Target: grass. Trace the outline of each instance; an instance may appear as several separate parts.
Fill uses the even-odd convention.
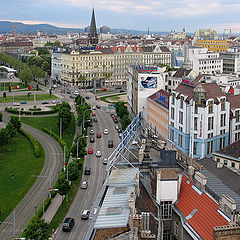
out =
[[[18,84],[19,88],[20,89],[27,88],[28,86],[29,85],[25,85],[21,83],[11,83],[11,86],[17,86]],[[10,83],[6,82],[8,83],[5,83],[5,91],[8,92],[9,87]],[[0,91],[4,91],[4,83],[0,83]]]
[[[59,125],[57,124],[58,118],[58,116],[54,116],[50,117],[22,117],[21,120],[24,123],[40,130],[44,129],[42,128],[47,128],[49,129],[59,136]],[[69,148],[70,149],[71,149],[72,143],[74,137],[75,129],[75,122],[73,114],[72,115],[72,119],[70,123],[68,128],[64,130],[63,131],[62,135]]]
[[[31,94],[28,98],[27,94],[25,95],[14,95],[14,97],[12,96],[7,96],[5,101],[2,96],[0,99],[0,103],[7,102],[12,102],[29,101],[34,101],[34,94]],[[57,99],[58,98],[54,95],[51,95],[51,96],[48,94],[36,94],[36,101],[47,100]]]
[[[0,187],[0,208],[2,212],[0,215],[0,221],[3,221],[12,211],[23,198],[28,191],[32,186],[37,179],[36,177],[32,177],[32,175],[40,175],[44,162],[45,157],[43,148],[41,146],[41,157],[37,159],[34,155],[33,149],[28,139],[20,134],[16,134],[18,135],[12,139],[10,143],[0,148]],[[14,173],[15,178],[12,180],[12,173]]]
[[[115,95],[109,96],[100,97],[100,100],[108,103],[116,103],[116,101],[120,101],[121,100],[119,96],[120,95],[126,95],[126,93],[120,93]],[[113,102],[111,102],[112,99]]]

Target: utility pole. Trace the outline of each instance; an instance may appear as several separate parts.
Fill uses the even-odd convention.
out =
[[[65,144],[64,146],[64,172],[65,170]]]
[[[62,118],[60,118],[60,139],[62,139]]]

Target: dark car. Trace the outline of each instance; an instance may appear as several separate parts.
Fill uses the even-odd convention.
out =
[[[115,123],[118,123],[118,120],[116,118],[112,121]]]
[[[120,86],[116,86],[115,89],[122,89],[122,87]]]
[[[113,140],[109,140],[108,142],[108,146],[109,148],[113,148]]]
[[[94,118],[93,121],[96,122],[97,122],[97,118]]]
[[[62,230],[65,232],[70,232],[75,224],[75,222],[73,218],[68,218],[70,217],[66,218],[65,219],[62,226]]]
[[[87,96],[84,98],[89,99],[89,96]]]
[[[117,130],[118,133],[122,133],[122,131],[120,128],[118,129]]]
[[[91,169],[92,168],[85,167],[84,174],[86,175],[90,175]]]
[[[67,90],[66,92],[67,94],[71,94],[71,90]]]
[[[96,105],[96,108],[99,109],[100,109],[100,105]]]
[[[90,143],[94,143],[95,142],[95,138],[93,137],[90,138]]]
[[[49,102],[47,101],[43,101],[42,104],[49,104]]]
[[[120,93],[125,92],[124,90],[121,90],[119,91]]]

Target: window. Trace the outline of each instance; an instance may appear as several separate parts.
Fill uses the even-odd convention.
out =
[[[224,165],[227,166],[227,160],[224,160]]]
[[[208,135],[208,139],[213,137],[213,133],[209,133]]]
[[[174,234],[177,238],[178,234],[178,224],[175,220],[174,225]]]
[[[208,112],[209,114],[213,113],[213,101],[209,101],[208,108]]]
[[[181,96],[180,101],[180,108],[183,108],[183,104],[184,98],[185,97]]]
[[[239,132],[235,134],[235,141],[239,140],[240,138],[240,132]]]
[[[224,111],[225,109],[225,98],[224,98],[220,100],[221,104],[221,111]]]
[[[171,220],[172,216],[172,201],[161,201],[160,205],[161,213],[161,218],[164,220]]]
[[[212,130],[213,128],[214,117],[208,117],[208,130]]]
[[[196,139],[197,138],[197,134],[194,134],[194,138]]]
[[[198,106],[195,105],[195,114],[198,114]]]
[[[174,130],[171,130],[170,133],[170,139],[173,143],[174,141]]]
[[[196,155],[197,151],[197,142],[194,142],[193,147],[193,154]]]
[[[220,138],[220,142],[219,149],[220,149],[224,148],[225,144],[225,138],[223,137],[224,138]]]
[[[226,126],[226,114],[221,114],[221,118],[220,127]]]
[[[182,124],[183,124],[183,112],[179,111],[179,123]]]
[[[220,162],[220,158],[215,159],[218,161],[216,162]]]
[[[174,119],[174,109],[175,108],[171,107],[171,119]]]
[[[197,126],[198,121],[198,118],[196,117],[194,117],[194,130],[198,130],[197,129],[198,124]]]
[[[236,110],[238,111],[235,111],[236,118],[236,122],[239,122],[240,120],[240,110]]]
[[[235,168],[235,162],[232,162],[231,165],[232,168]]]
[[[179,133],[178,144],[181,148],[182,146],[182,135],[180,134]]]
[[[213,141],[209,141],[208,143],[207,141],[207,154],[211,154],[212,153]]]
[[[220,135],[221,135],[225,134],[225,129],[221,130],[220,131]]]

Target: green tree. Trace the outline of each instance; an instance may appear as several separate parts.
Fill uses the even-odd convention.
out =
[[[6,127],[7,130],[11,138],[15,136],[16,136],[17,132],[17,130],[11,122],[9,122]]]
[[[10,120],[11,124],[12,123],[16,130],[19,130],[21,127],[21,123],[18,118],[19,117],[11,117]]]
[[[6,99],[6,92],[3,92],[3,97],[5,101]]]
[[[46,54],[50,55],[50,53],[47,49],[43,48],[39,48],[38,50],[38,54],[39,56],[42,55],[46,55]]]
[[[80,75],[78,79],[78,82],[82,83],[81,84],[81,86],[85,86],[86,80],[86,76],[84,75]]]
[[[2,112],[0,112],[0,121],[1,123],[3,119],[2,116]]]
[[[70,188],[69,182],[66,180],[66,176],[65,172],[61,172],[57,181],[56,186],[58,190],[58,193],[62,196],[67,194]]]
[[[23,235],[26,239],[37,240],[45,240],[49,238],[50,236],[48,223],[43,220],[43,219],[36,217],[34,217],[30,222],[27,228],[24,230]]]
[[[26,85],[32,81],[33,79],[32,73],[30,69],[31,68],[25,68],[27,69],[20,70],[19,77],[24,84]]]
[[[63,101],[65,102],[61,102],[63,103],[59,105],[58,120],[58,126],[60,123],[61,120],[62,122],[62,128],[65,129],[69,126],[70,123],[72,118],[71,115],[71,109],[70,105],[67,102]]]
[[[10,139],[10,136],[8,130],[6,128],[2,128],[0,131],[0,146],[2,146],[8,143],[9,143]]]
[[[122,126],[122,128],[124,131],[127,127],[131,122],[131,121],[128,115],[124,115],[121,119],[120,121]]]
[[[74,161],[70,163],[69,162],[68,171],[68,179],[71,181],[76,180],[79,176],[79,172],[78,163]]]
[[[11,92],[11,85],[9,85],[9,92]]]

